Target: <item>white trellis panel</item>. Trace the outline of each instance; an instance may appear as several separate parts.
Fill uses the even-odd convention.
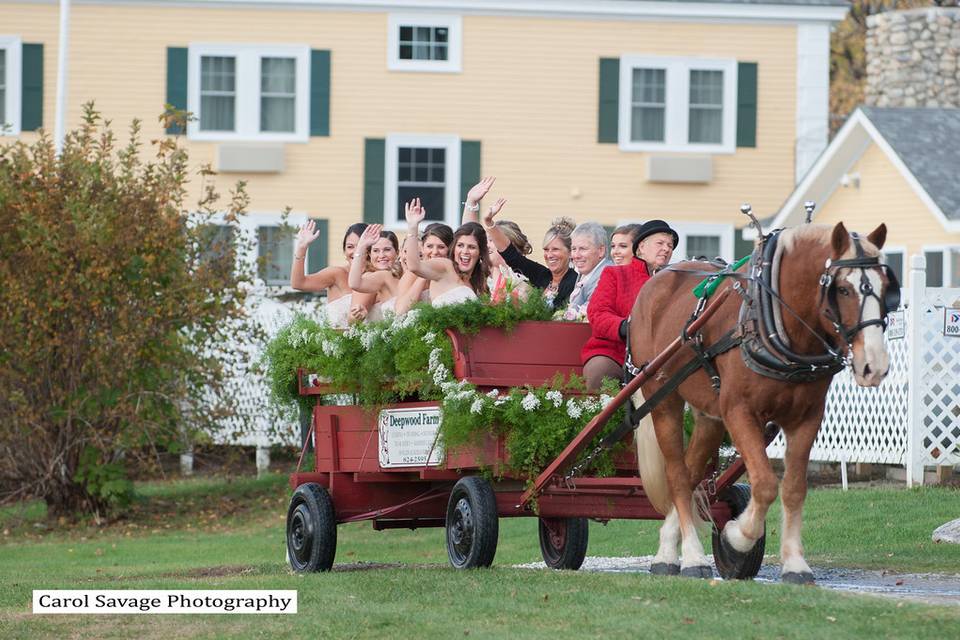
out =
[[[857,385],[849,368],[835,376],[828,393],[824,420],[811,452],[811,459],[818,461],[905,464],[908,433],[908,350],[907,338],[887,340],[887,346],[890,357],[890,372],[879,387],[865,388]],[[785,442],[781,433],[768,449],[769,457],[783,458]]]
[[[960,288],[928,288],[920,312],[921,345],[920,354],[922,373],[918,378],[920,404],[916,427],[918,458],[913,459],[915,464],[932,465],[951,465],[960,464],[960,337],[944,336],[944,308],[960,308]]]
[[[904,338],[894,339],[885,338],[890,358],[890,373],[876,389],[857,386],[848,368],[835,377],[829,389],[823,424],[811,452],[811,459],[819,461],[903,464],[908,468],[908,483],[922,482],[924,465],[960,465],[960,337],[944,337],[944,308],[960,308],[960,288],[924,288],[925,273],[923,256],[914,256],[910,277],[911,295],[905,289],[902,298],[906,305],[906,329]],[[781,433],[767,449],[771,458],[783,458],[786,442]]]

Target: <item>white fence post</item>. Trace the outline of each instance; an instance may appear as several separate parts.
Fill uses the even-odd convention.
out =
[[[909,279],[909,303],[907,327],[909,333],[908,354],[908,397],[907,454],[905,462],[907,486],[922,485],[924,477],[922,429],[923,401],[922,379],[923,375],[923,302],[925,294],[925,278],[926,260],[923,254],[911,256]]]

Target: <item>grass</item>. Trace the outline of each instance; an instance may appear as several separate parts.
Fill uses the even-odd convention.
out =
[[[288,490],[283,476],[273,476],[260,480],[196,480],[138,485],[140,496],[128,520],[99,528],[86,525],[56,526],[47,531],[33,527],[43,515],[42,505],[0,509],[0,638],[77,637],[301,637],[308,634],[322,637],[552,637],[564,634],[619,637],[645,636],[779,638],[918,638],[942,635],[944,629],[960,627],[960,607],[930,607],[792,586],[657,578],[642,574],[605,574],[520,570],[509,566],[540,559],[534,518],[504,519],[494,569],[459,573],[447,567],[442,529],[375,532],[365,523],[339,527],[338,570],[327,574],[293,575],[284,564],[284,519]],[[931,529],[960,513],[960,491],[927,487],[923,489],[812,490],[806,514],[805,539],[811,564],[884,568],[899,571],[959,570],[960,547],[929,543]],[[111,589],[297,589],[300,596],[297,616],[33,616],[30,612],[31,591],[36,588]],[[615,521],[606,526],[591,525],[590,555],[640,555],[654,552],[658,522]],[[769,519],[768,553],[778,549],[775,512]],[[388,566],[362,563],[403,563]]]

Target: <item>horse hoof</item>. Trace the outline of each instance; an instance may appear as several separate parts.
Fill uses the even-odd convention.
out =
[[[675,576],[680,574],[680,565],[675,563],[657,562],[650,565],[650,572],[652,575],[671,576]]]
[[[799,585],[811,585],[815,583],[814,577],[812,573],[807,571],[801,572],[787,572],[782,574],[781,579],[783,583]]]
[[[680,574],[681,576],[686,577],[706,579],[713,578],[713,569],[708,565],[701,566],[692,566],[681,569]]]

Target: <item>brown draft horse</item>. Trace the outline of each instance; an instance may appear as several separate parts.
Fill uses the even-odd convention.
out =
[[[753,493],[744,512],[725,526],[720,541],[728,554],[746,556],[764,532],[766,513],[778,494],[778,480],[766,455],[763,429],[771,421],[780,426],[787,441],[781,493],[783,509],[781,554],[783,582],[813,583],[813,575],[803,555],[801,540],[802,509],[807,490],[806,473],[810,451],[824,414],[826,396],[833,372],[807,382],[784,381],[761,375],[748,368],[739,347],[718,355],[713,362],[722,382],[717,392],[704,368],[695,372],[638,424],[636,433],[641,476],[647,496],[666,518],[660,533],[660,546],[652,568],[653,573],[706,577],[714,575],[695,531],[700,519],[692,503],[693,489],[701,482],[708,459],[715,455],[726,428],[746,465]],[[837,352],[851,362],[858,385],[877,386],[890,368],[883,336],[887,287],[898,293],[896,282],[876,259],[887,234],[883,223],[867,237],[851,236],[841,222],[834,227],[810,224],[782,231],[779,238],[782,255],[779,271],[782,325],[794,354],[825,354],[825,341],[838,345]],[[677,337],[697,304],[691,290],[698,281],[682,270],[703,270],[703,263],[690,262],[659,273],[642,288],[631,314],[630,343],[633,362],[648,362]],[[742,299],[731,294],[702,330],[703,346],[709,346],[738,323]],[[694,354],[683,348],[637,394],[649,398]],[[696,416],[696,428],[685,453],[682,423],[685,401]],[[855,266],[829,266],[845,258]],[[869,259],[857,269],[857,256]],[[828,297],[820,288],[834,286]],[[836,324],[828,306],[840,316]],[[635,395],[635,406],[643,401]],[[855,329],[842,335],[847,326]]]

